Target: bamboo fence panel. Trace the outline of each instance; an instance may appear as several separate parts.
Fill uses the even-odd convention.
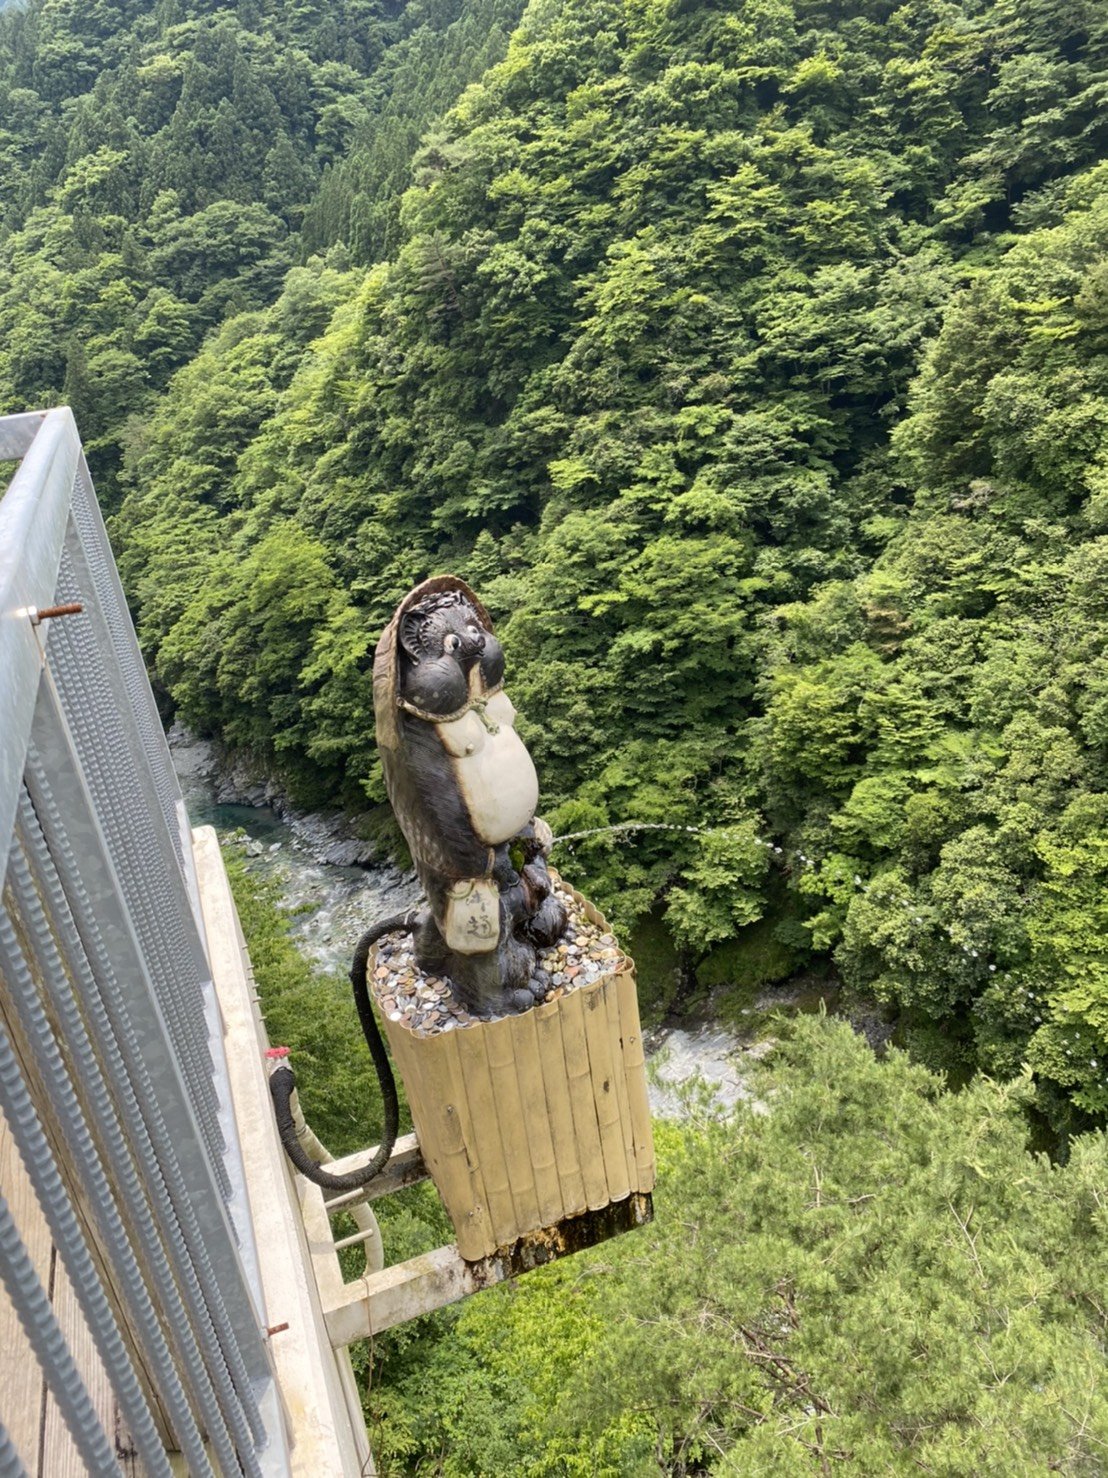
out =
[[[406,1090],[423,1157],[453,1222],[461,1257],[475,1262],[531,1233],[654,1188],[654,1156],[633,962],[623,955],[612,972],[518,1016],[463,1026],[432,1036],[417,1035],[404,1021],[383,1020],[383,1027]],[[608,931],[606,920],[576,893],[590,921]]]

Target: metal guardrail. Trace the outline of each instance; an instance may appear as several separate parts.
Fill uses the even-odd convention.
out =
[[[0,504],[0,1103],[138,1455],[150,1475],[171,1473],[167,1450],[183,1453],[190,1473],[273,1475],[290,1472],[283,1414],[265,1343],[258,1267],[184,810],[72,415],[65,409],[0,419],[0,460],[22,459]],[[6,1201],[0,1193],[0,1275],[88,1472],[119,1474],[114,1441],[106,1436]],[[0,1423],[0,1469],[9,1472],[10,1437]],[[80,610],[48,617],[60,605]]]

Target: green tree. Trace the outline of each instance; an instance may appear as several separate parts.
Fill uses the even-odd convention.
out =
[[[1105,1140],[1099,1133],[1079,1139],[1064,1169],[1024,1150],[1023,1082],[1004,1089],[985,1081],[955,1096],[895,1051],[881,1064],[846,1026],[815,1018],[791,1025],[753,1084],[755,1100],[722,1119],[698,1107],[694,1089],[686,1124],[657,1126],[660,1177],[652,1226],[466,1303],[446,1340],[436,1328],[408,1349],[388,1347],[371,1396],[375,1450],[386,1471],[416,1471],[424,1462],[453,1477],[484,1472],[618,1475],[643,1472],[744,1474],[918,1472],[1024,1474],[1030,1471],[1096,1472],[1108,1431],[1108,1391],[1102,1370]]]

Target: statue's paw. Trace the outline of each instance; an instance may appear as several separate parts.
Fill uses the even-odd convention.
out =
[[[536,998],[529,987],[518,987],[504,990],[495,997],[476,1000],[472,998],[464,999],[455,991],[465,1009],[478,1020],[493,1020],[508,1016],[522,1013],[532,1008],[536,1003]]]
[[[548,856],[552,848],[554,839],[552,829],[547,821],[536,816],[532,823],[534,838],[537,843],[543,856]]]
[[[548,972],[537,967],[532,974],[528,987],[536,1003],[542,1002],[553,986],[552,978]]]
[[[566,927],[568,918],[566,910],[559,900],[552,895],[544,900],[535,915],[527,922],[526,929],[528,936],[540,947],[549,947],[562,937]]]

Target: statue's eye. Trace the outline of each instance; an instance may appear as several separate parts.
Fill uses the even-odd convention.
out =
[[[451,653],[457,651],[461,645],[461,639],[456,633],[450,633],[445,636],[443,643],[444,651]]]
[[[470,623],[467,627],[468,632],[472,637],[477,637],[481,634],[480,629],[477,625]]]

